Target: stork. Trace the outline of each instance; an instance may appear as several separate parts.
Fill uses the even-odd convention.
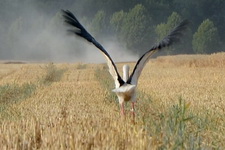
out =
[[[121,115],[125,117],[124,103],[130,101],[131,101],[132,113],[133,119],[135,116],[135,103],[137,98],[136,97],[136,89],[140,75],[144,67],[147,63],[152,55],[153,54],[158,51],[162,49],[171,45],[179,40],[181,36],[183,31],[186,29],[189,22],[190,21],[186,20],[183,21],[158,43],[156,44],[149,50],[142,55],[137,62],[130,76],[129,75],[129,66],[124,64],[123,69],[123,78],[121,78],[121,77],[114,62],[108,53],[100,43],[96,41],[94,37],[85,29],[74,15],[68,10],[62,10],[63,16],[67,24],[73,27],[73,28],[68,30],[68,31],[73,33],[80,37],[84,38],[85,39],[89,42],[93,44],[102,52],[106,59],[110,74],[114,80],[115,84],[115,88],[111,91],[115,92],[118,98],[121,110]]]

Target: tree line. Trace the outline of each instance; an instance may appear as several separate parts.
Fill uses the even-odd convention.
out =
[[[122,1],[118,0],[107,0],[103,1],[91,0],[84,0],[82,3],[82,10],[79,10],[78,14],[82,14],[86,21],[89,20],[89,26],[91,27],[91,31],[97,36],[108,36],[106,35],[116,36],[121,42],[125,42],[126,46],[135,53],[141,54],[149,48],[149,46],[163,38],[168,32],[184,19],[190,20],[191,24],[180,45],[170,48],[168,54],[187,53],[212,53],[222,51],[224,51],[225,44],[225,1],[221,0],[202,0],[198,1],[192,0],[173,0],[169,1],[165,0],[126,0]],[[75,6],[72,11],[76,12],[77,6]]]
[[[84,26],[101,42],[101,39],[110,38],[116,38],[128,48],[133,53],[141,55],[155,43],[160,40],[172,29],[180,22],[185,19],[189,19],[191,23],[182,40],[179,44],[169,48],[167,54],[187,54],[200,53],[198,54],[211,53],[225,51],[225,0],[171,0],[116,0],[63,0],[18,0],[12,1],[2,0],[0,3],[0,21],[0,40],[2,44],[8,39],[10,39],[11,43],[0,47],[0,51],[1,55],[5,53],[3,49],[15,49],[15,46],[21,45],[21,35],[36,30],[42,32],[41,30],[48,28],[49,24],[58,24],[54,22],[55,18],[59,16],[60,9],[68,9],[73,12]],[[44,16],[44,14],[51,18],[47,21],[42,17],[37,17],[36,10],[39,16]],[[22,47],[25,49],[29,49],[29,47]]]

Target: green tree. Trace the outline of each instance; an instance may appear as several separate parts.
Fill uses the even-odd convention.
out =
[[[213,22],[211,20],[207,19],[205,20],[204,20],[198,28],[197,32],[193,35],[193,39],[192,43],[193,47],[195,53],[211,53],[216,51],[217,49],[218,51],[219,43],[220,45],[219,38],[217,28],[215,27]]]
[[[97,12],[93,20],[92,21],[90,27],[91,25],[91,30],[94,35],[95,36],[97,37],[104,34],[107,29],[107,22],[106,15],[104,11],[101,10]]]
[[[165,0],[144,0],[144,2],[143,3],[146,8],[148,12],[147,11],[147,15],[150,15],[154,21],[154,25],[156,25],[160,23],[166,21],[164,20],[168,18],[167,14],[169,14],[172,12],[170,11],[175,9],[172,9],[171,8],[169,4],[171,3],[171,1]]]
[[[120,33],[122,28],[123,22],[124,21],[127,14],[128,13],[126,13],[122,10],[118,12],[115,12],[112,16],[110,20],[110,24],[112,27],[114,32],[115,31],[116,33]]]
[[[126,43],[127,48],[131,49],[134,53],[143,54],[143,52],[146,51],[146,47],[148,47],[152,41],[150,37],[152,35],[150,32],[150,28],[151,18],[147,17],[146,14],[146,10],[144,6],[138,3],[135,7],[128,12],[121,11],[114,13],[110,21],[110,23],[113,28],[116,32],[120,40]],[[145,50],[143,51],[140,50]]]
[[[145,45],[148,40],[149,43],[149,34],[152,34],[150,33],[149,32],[149,28],[151,20],[151,18],[148,18],[146,15],[146,10],[144,6],[140,4],[137,4],[134,8],[129,11],[124,19],[123,26],[122,24],[121,31],[121,35],[123,39],[126,43],[127,47],[132,50],[136,50],[133,52],[141,54],[140,53],[140,49],[145,49]]]
[[[16,58],[19,53],[18,51],[20,50],[22,45],[21,44],[22,42],[21,37],[23,34],[22,35],[23,27],[23,19],[20,17],[14,21],[10,26],[8,31],[7,38],[6,42],[8,50],[7,54],[10,55],[11,58]]]

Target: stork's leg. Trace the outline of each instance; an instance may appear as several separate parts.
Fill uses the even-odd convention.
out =
[[[132,116],[134,122],[135,120],[135,107],[134,109],[135,105],[135,102],[132,102],[132,107],[131,112],[132,110]]]
[[[121,115],[124,116],[125,116],[124,103],[123,101],[121,104]]]

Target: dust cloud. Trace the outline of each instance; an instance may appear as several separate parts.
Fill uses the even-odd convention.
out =
[[[59,7],[54,8],[50,11],[46,11],[47,9],[44,10],[42,6],[37,1],[33,0],[30,1],[26,0],[20,1],[18,0],[14,1],[8,0],[10,1],[2,0],[2,6],[0,18],[0,60],[3,61],[18,61],[51,62],[68,62],[101,63],[105,62],[104,56],[101,53],[95,46],[80,38],[75,35],[71,35],[67,33],[68,26],[66,26],[62,17],[61,9],[67,9],[68,3],[64,5],[59,5]],[[111,56],[114,61],[116,62],[133,61],[137,60],[137,56],[133,55],[126,50],[126,46],[121,44],[115,37],[109,38],[98,39],[103,46],[108,52]],[[77,16],[78,18],[82,18],[84,16]],[[82,20],[79,21],[82,23]]]

